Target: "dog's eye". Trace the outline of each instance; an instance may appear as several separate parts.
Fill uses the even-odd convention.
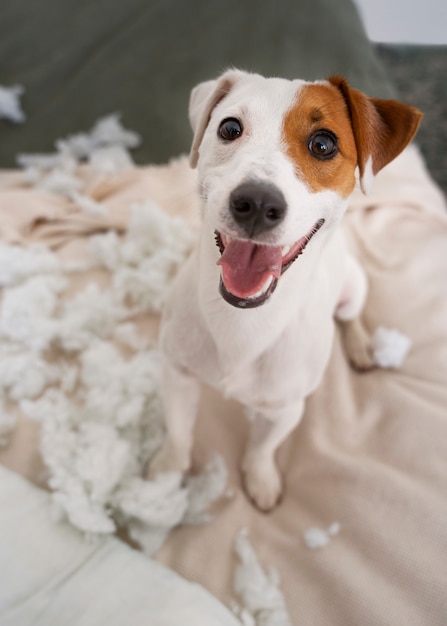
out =
[[[226,141],[233,141],[242,135],[243,130],[240,122],[235,118],[227,118],[222,121],[220,125],[218,130],[218,134],[220,138]]]
[[[311,154],[321,160],[333,158],[337,154],[338,150],[337,139],[334,134],[328,131],[324,131],[320,130],[311,135],[308,146]]]

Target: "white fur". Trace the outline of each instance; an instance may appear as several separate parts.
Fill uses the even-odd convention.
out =
[[[341,313],[345,318],[358,316],[366,291],[362,271],[350,256],[337,226],[346,210],[347,200],[332,190],[313,192],[305,179],[296,175],[294,165],[285,153],[281,132],[284,115],[293,104],[305,81],[270,79],[231,70],[219,80],[206,83],[192,93],[190,117],[196,132],[191,158],[193,164],[198,160],[199,185],[203,203],[203,222],[198,246],[175,280],[165,307],[161,333],[161,344],[165,357],[164,399],[168,437],[150,469],[150,474],[177,469],[184,471],[189,468],[193,427],[199,395],[199,381],[204,381],[244,404],[253,420],[252,434],[242,465],[248,494],[261,509],[271,509],[281,494],[281,481],[274,459],[276,449],[301,419],[305,399],[320,383],[330,354],[334,326],[333,317],[339,303],[343,306]],[[317,220],[324,218],[326,223],[313,238],[303,254],[281,277],[275,292],[268,301],[258,308],[242,310],[228,304],[218,292],[220,269],[216,264],[220,256],[213,237],[214,230],[236,238],[244,237],[228,211],[229,197],[233,189],[248,178],[275,184],[282,191],[288,206],[286,218],[279,226],[260,235],[258,243],[281,246],[292,244],[308,233]],[[242,139],[226,144],[217,139],[217,130],[221,119],[235,117],[242,120],[244,133]]]

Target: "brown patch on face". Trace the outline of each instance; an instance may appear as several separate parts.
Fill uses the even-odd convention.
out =
[[[283,139],[285,143],[287,156],[293,161],[297,176],[315,192],[327,190],[332,190],[340,194],[344,198],[350,195],[355,185],[355,178],[354,173],[357,163],[357,152],[348,110],[344,99],[339,90],[331,84],[309,84],[300,89],[295,103],[285,116],[283,127]],[[328,130],[337,138],[338,152],[331,158],[322,160],[309,151],[309,144],[312,134],[320,130]]]

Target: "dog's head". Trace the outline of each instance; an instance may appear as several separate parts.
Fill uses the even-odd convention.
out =
[[[192,167],[198,166],[200,190],[204,203],[204,220],[216,237],[221,256],[218,262],[221,267],[220,293],[232,305],[247,308],[262,305],[273,292],[280,277],[303,252],[315,235],[340,221],[355,186],[357,170],[363,192],[368,190],[376,173],[399,154],[415,134],[421,115],[415,108],[394,101],[371,98],[352,88],[340,76],[313,83],[264,77],[231,69],[217,79],[198,85],[191,94],[190,117],[194,135],[190,158]]]

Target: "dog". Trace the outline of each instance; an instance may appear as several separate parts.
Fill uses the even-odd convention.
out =
[[[306,399],[319,385],[330,356],[334,332],[334,318],[341,322],[348,355],[355,366],[364,371],[373,366],[369,337],[359,318],[368,292],[364,271],[346,248],[340,224],[357,182],[367,193],[377,172],[398,155],[415,135],[422,114],[416,109],[393,100],[371,98],[353,88],[341,76],[315,82],[269,78],[231,68],[215,80],[204,82],[192,90],[189,113],[194,135],[190,156],[191,167],[198,167],[198,182],[202,208],[202,223],[197,246],[174,280],[162,316],[160,343],[163,356],[162,394],[168,435],[149,467],[149,476],[168,471],[186,472],[190,468],[194,426],[202,381],[243,404],[251,420],[251,433],[242,463],[245,490],[261,511],[269,511],[277,504],[282,493],[282,480],[275,461],[275,452],[302,417]]]

